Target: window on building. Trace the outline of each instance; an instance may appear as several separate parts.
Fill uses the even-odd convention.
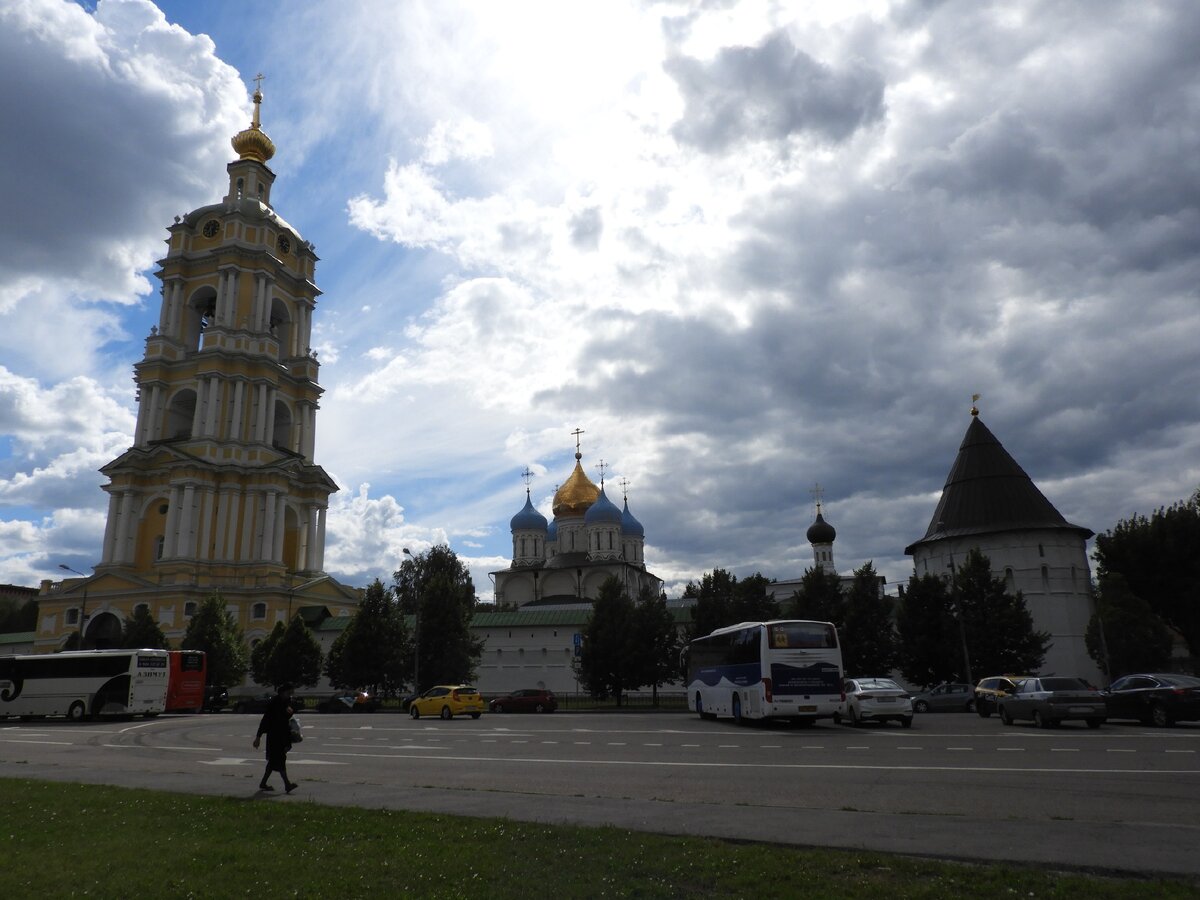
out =
[[[139,612],[144,610],[149,615],[149,605],[146,603],[137,603],[133,608],[133,614],[136,616]]]
[[[194,616],[197,611],[197,605],[195,601],[189,601],[185,603],[184,610],[184,615],[188,617]]]
[[[1011,567],[1007,567],[1005,570],[1005,585],[1006,591],[1010,594],[1015,594],[1015,579],[1013,571]]]
[[[256,620],[262,620],[266,618],[267,610],[265,602],[256,602],[252,608],[252,618]]]
[[[80,612],[78,608],[71,608],[66,610],[65,619],[66,624],[71,625],[77,625],[79,622],[79,618]]]
[[[165,538],[162,534],[155,538],[155,560],[161,560],[163,555],[165,544]]]
[[[1041,570],[1041,577],[1043,592],[1050,593],[1050,584],[1048,567],[1042,565]]]

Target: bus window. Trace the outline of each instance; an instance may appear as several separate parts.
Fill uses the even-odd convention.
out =
[[[813,622],[789,622],[769,625],[769,646],[773,649],[831,649],[837,647],[836,629],[832,625]]]

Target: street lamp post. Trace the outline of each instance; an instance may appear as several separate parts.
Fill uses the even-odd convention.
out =
[[[84,650],[84,624],[86,612],[88,589],[87,584],[85,579],[83,587],[83,595],[77,637],[77,649]],[[59,564],[59,568],[67,571],[86,579],[87,577],[80,572],[64,564]]]
[[[414,591],[416,595],[414,605],[414,693],[420,695],[419,677],[420,620],[419,619],[421,596],[414,577]],[[409,548],[403,548],[402,553],[415,563],[415,559]]]

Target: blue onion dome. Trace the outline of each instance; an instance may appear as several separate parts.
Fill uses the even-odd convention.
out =
[[[584,521],[586,525],[609,524],[622,525],[622,512],[607,498],[602,484],[598,497],[587,510]]]
[[[622,528],[622,532],[627,535],[639,537],[644,537],[644,529],[640,522],[629,512],[627,497],[624,503],[621,520]]]
[[[527,490],[526,503],[521,511],[516,514],[510,521],[510,530],[534,530],[545,531],[548,526],[547,519],[533,506]]]
[[[833,543],[836,537],[836,530],[824,520],[820,511],[818,510],[815,522],[807,529],[807,539],[810,544],[820,544]]]
[[[547,543],[553,543],[557,541],[557,536],[558,526],[556,521],[551,521],[547,527],[546,540]]]

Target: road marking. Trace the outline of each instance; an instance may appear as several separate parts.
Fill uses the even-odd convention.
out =
[[[626,742],[608,742],[608,746],[626,746]]]
[[[967,751],[969,752],[974,750],[974,747],[953,746],[945,748],[948,751]]]
[[[1064,748],[1052,747],[1049,752],[1079,752],[1079,748]]]
[[[686,748],[698,748],[701,746],[698,744],[694,744],[686,743],[681,745],[681,747]]]
[[[257,760],[227,757],[222,757],[214,760],[203,760],[199,763],[212,766],[235,766],[257,764]]]
[[[917,746],[898,746],[893,749],[900,750],[916,750],[918,751],[923,749],[923,747]]]
[[[1023,752],[1027,748],[1019,747],[997,747],[996,750],[1002,752]]]
[[[544,745],[556,745],[560,742],[556,741],[542,741],[541,743]]]
[[[1155,770],[1124,768],[1091,768],[987,766],[904,765],[821,763],[813,764],[784,762],[772,763],[697,761],[596,759],[570,759],[539,757],[434,756],[422,757],[397,757],[393,755],[376,753],[329,753],[317,751],[313,755],[362,758],[397,759],[425,759],[442,762],[487,763],[522,765],[605,766],[623,767],[702,768],[781,770],[909,771],[934,772],[971,772],[1005,774],[1015,773],[1095,775],[1200,776],[1200,768],[1168,770]]]
[[[1180,753],[1193,754],[1197,751],[1189,749],[1182,750],[1172,749],[1168,749],[1164,752],[1169,753]]]
[[[10,739],[6,738],[0,741],[4,743],[25,744],[62,745],[60,746],[73,746],[73,742],[66,742],[41,740]]]
[[[592,743],[589,741],[574,741],[575,745],[589,745]]]
[[[718,749],[738,749],[740,745],[733,745],[721,744],[723,745],[718,745]]]
[[[1114,753],[1135,753],[1138,751],[1136,749],[1114,748],[1107,748],[1105,752]]]
[[[868,750],[871,748],[868,746],[847,746],[846,749],[849,750]]]
[[[643,744],[643,746],[648,747],[661,747],[664,745],[661,743],[645,743],[647,744]]]
[[[760,745],[760,749],[781,749],[781,745]]]
[[[821,750],[825,749],[824,745],[801,745],[800,749],[808,749]]]

